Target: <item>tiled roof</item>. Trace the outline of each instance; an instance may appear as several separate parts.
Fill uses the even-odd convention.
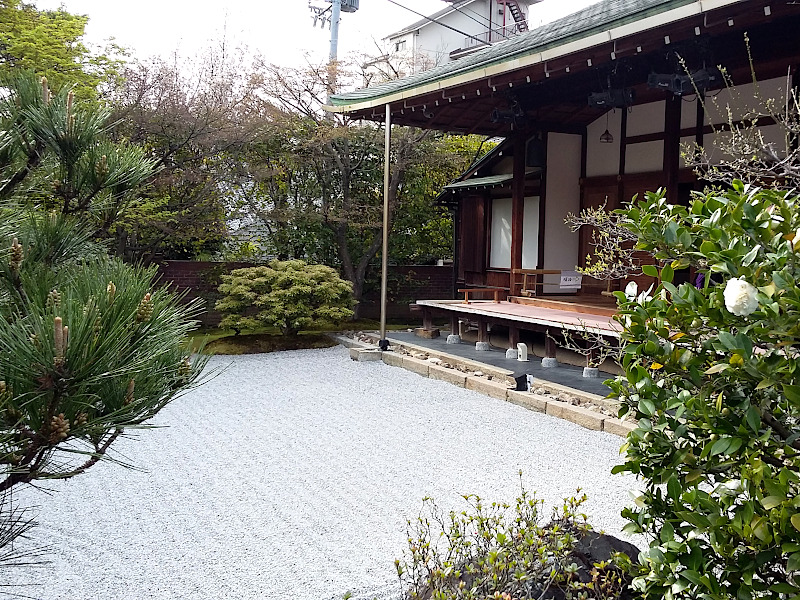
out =
[[[470,54],[462,58],[407,77],[382,83],[375,86],[343,94],[331,95],[330,102],[335,106],[341,106],[374,100],[458,75],[462,75],[499,63],[544,51],[550,48],[585,38],[602,31],[640,20],[648,16],[661,13],[688,4],[693,4],[696,0],[601,0],[601,1],[573,14]]]

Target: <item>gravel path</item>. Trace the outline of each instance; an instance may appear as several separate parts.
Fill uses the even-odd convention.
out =
[[[636,481],[608,473],[619,460],[620,439],[380,363],[352,363],[345,348],[338,348],[212,359],[212,366],[229,365],[220,376],[168,406],[155,421],[164,428],[137,432],[135,440],[122,439],[117,450],[143,470],[135,472],[107,462],[76,479],[51,484],[52,495],[29,489],[15,493],[16,502],[41,507],[35,541],[53,547],[46,568],[7,571],[27,596],[44,599],[188,599],[269,599],[318,600],[340,598],[348,589],[358,597],[386,597],[397,589],[393,561],[403,553],[406,518],[417,516],[423,496],[434,496],[443,508],[461,508],[459,493],[476,493],[489,500],[512,500],[519,489],[519,469],[527,486],[551,507],[581,485],[591,498],[586,507],[594,526],[615,534],[624,525],[619,513]]]

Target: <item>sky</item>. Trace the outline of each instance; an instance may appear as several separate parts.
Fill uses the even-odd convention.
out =
[[[227,0],[214,2],[199,0],[34,0],[38,9],[54,9],[62,6],[71,13],[88,15],[87,40],[95,44],[113,36],[117,43],[131,50],[135,57],[143,59],[153,56],[170,57],[177,51],[180,56],[192,57],[209,45],[224,39],[233,47],[245,45],[254,53],[259,53],[272,63],[284,66],[300,66],[308,59],[313,65],[327,61],[330,38],[329,29],[314,28],[307,0]],[[339,58],[354,50],[377,55],[381,38],[422,18],[388,0],[360,0],[360,9],[354,13],[343,13],[340,25]],[[546,0],[531,7],[533,25],[577,11],[596,0]],[[444,0],[394,0],[399,4],[426,16],[448,6]],[[325,0],[310,0],[316,6],[330,6]]]

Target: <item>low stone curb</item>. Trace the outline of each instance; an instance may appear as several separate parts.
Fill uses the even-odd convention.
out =
[[[502,400],[507,400],[508,386],[505,382],[499,382],[494,380],[490,380],[472,376],[466,376],[466,389],[477,391],[492,397]]]
[[[460,387],[466,387],[467,374],[437,365],[431,364],[429,367],[429,377],[432,379],[441,380]]]
[[[636,428],[636,424],[607,416],[599,412],[558,400],[548,396],[509,389],[509,382],[512,372],[495,368],[484,364],[390,339],[392,345],[402,347],[410,351],[417,351],[450,363],[457,363],[486,373],[491,379],[469,375],[457,370],[443,367],[429,361],[394,352],[382,352],[372,345],[345,336],[331,335],[332,339],[349,348],[352,359],[362,361],[381,360],[387,365],[400,367],[423,376],[442,381],[518,405],[531,410],[575,423],[591,430],[602,431],[623,437]],[[536,387],[545,389],[554,394],[564,393],[612,408],[613,403],[598,396],[570,388],[559,384],[537,380]]]

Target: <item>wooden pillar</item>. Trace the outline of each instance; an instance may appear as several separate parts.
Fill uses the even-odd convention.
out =
[[[511,269],[522,269],[522,245],[523,229],[525,182],[525,167],[527,134],[520,132],[514,140],[513,161],[513,177],[511,189],[512,193],[511,254]],[[513,282],[510,278],[509,287],[513,287]]]
[[[625,198],[624,183],[624,179],[626,164],[627,136],[628,108],[624,106],[622,109],[620,133],[619,162],[617,204],[614,208],[619,208],[625,203],[630,201],[632,198]]]
[[[519,328],[513,325],[509,325],[508,336],[509,344],[509,348],[516,349],[518,343],[520,339],[520,333]]]
[[[477,331],[478,337],[477,342],[488,342],[489,340],[487,324],[486,320],[482,317],[478,317],[477,324]]]
[[[450,320],[450,330],[451,334],[455,335],[459,335],[459,319],[457,315],[451,313]]]
[[[677,204],[678,200],[678,192],[680,157],[680,129],[682,100],[679,95],[667,94],[665,104],[665,124],[663,156],[663,169],[668,203]]]
[[[545,356],[548,358],[556,358],[557,346],[554,339],[550,335],[546,334],[545,341]]]
[[[434,328],[433,325],[432,314],[430,309],[426,307],[423,307],[423,328],[426,330],[430,330]]]

